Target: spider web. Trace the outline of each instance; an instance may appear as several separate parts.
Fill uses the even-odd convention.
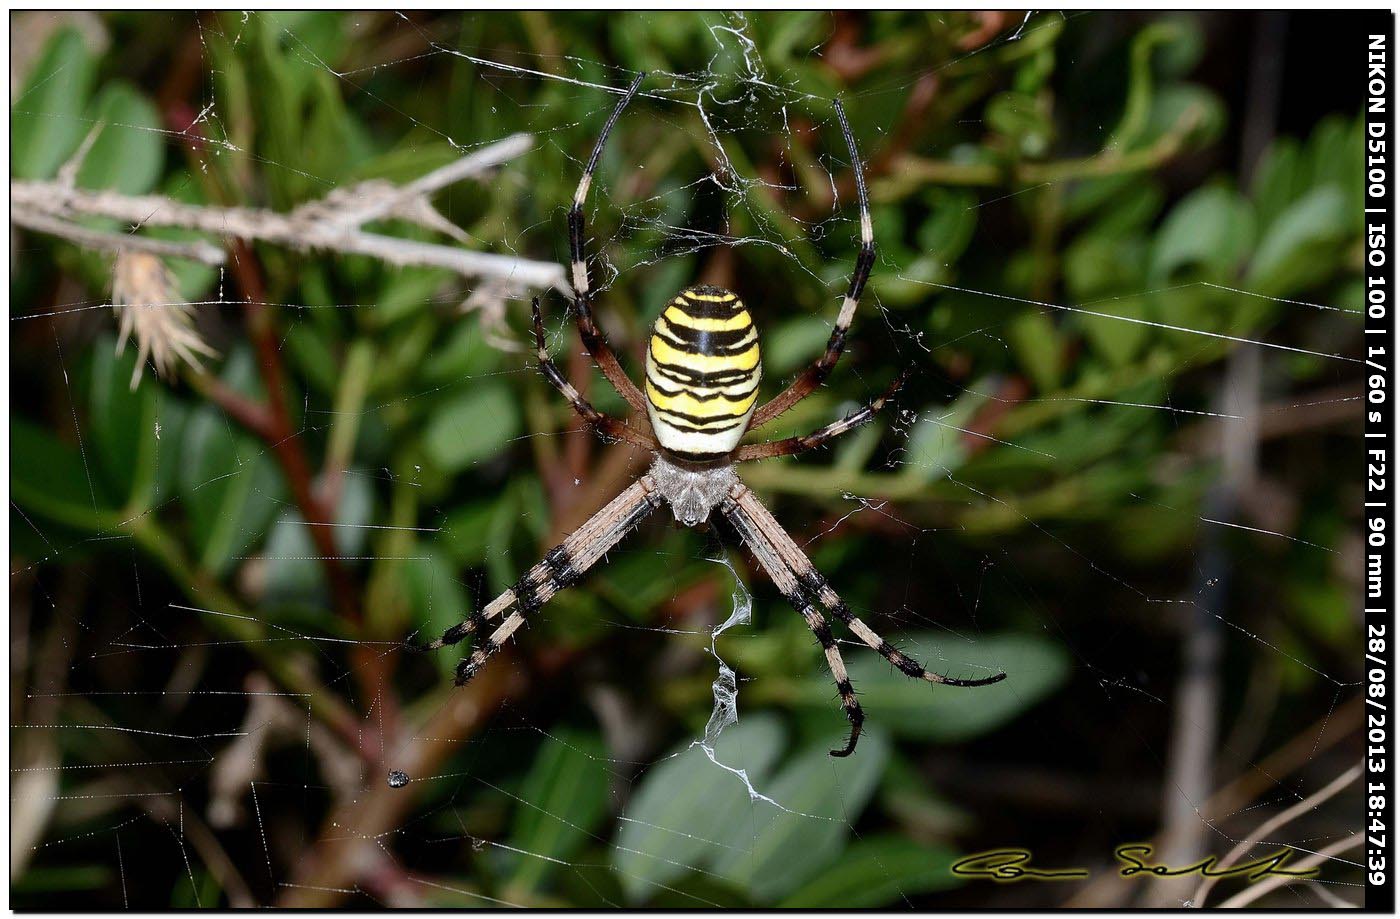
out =
[[[434,278],[371,302],[308,302],[303,290],[268,293],[289,363],[316,337],[355,328],[388,336],[374,316],[465,312],[444,347],[488,356],[396,395],[363,394],[349,409],[309,389],[294,414],[301,441],[332,444],[348,417],[362,433],[340,475],[333,544],[363,593],[370,639],[328,616],[321,555],[277,471],[279,445],[259,443],[185,387],[144,376],[150,414],[124,433],[92,411],[89,360],[131,371],[111,356],[110,304],[65,279],[38,309],[15,302],[11,349],[36,348],[53,382],[41,415],[74,450],[94,513],[101,502],[100,451],[126,434],[186,485],[90,533],[12,500],[12,891],[16,904],[582,906],[873,905],[931,906],[1182,905],[1198,883],[1143,888],[1114,879],[1113,846],[1146,839],[1180,861],[1227,853],[1243,840],[1321,860],[1318,879],[1276,893],[1278,905],[1360,903],[1359,784],[1337,786],[1360,749],[1357,662],[1315,647],[1249,596],[1267,572],[1310,570],[1318,607],[1359,593],[1360,542],[1312,507],[1341,493],[1318,457],[1355,455],[1361,373],[1357,292],[1338,281],[1287,298],[1245,283],[1169,281],[1087,299],[992,284],[987,266],[1016,252],[1023,203],[1072,179],[927,192],[948,226],[975,225],[964,271],[881,197],[890,173],[869,159],[900,139],[910,95],[953,87],[1007,53],[1033,57],[1059,29],[1124,29],[1108,17],[1038,13],[1008,19],[981,43],[893,75],[847,100],[875,187],[878,261],[833,384],[774,426],[774,437],[811,430],[878,393],[903,365],[916,373],[896,412],[811,458],[742,470],[861,618],[933,669],[959,677],[1003,668],[1007,682],[980,690],[911,686],[853,639],[840,643],[871,721],[855,757],[828,759],[846,735],[837,697],[811,636],[724,535],[644,526],[571,592],[534,615],[518,641],[463,691],[446,685],[457,656],[405,657],[399,638],[434,634],[491,598],[640,470],[645,457],[613,462],[532,395],[523,288]],[[595,302],[625,362],[663,299],[698,278],[738,289],[765,334],[766,393],[820,353],[851,267],[857,229],[848,160],[828,100],[804,74],[768,65],[753,16],[714,13],[686,55],[693,69],[653,73],[609,145],[587,206]],[[537,130],[534,149],[476,186],[508,204],[451,203],[481,220],[464,246],[563,263],[563,215],[586,145],[634,72],[560,49],[528,53],[474,42],[446,19],[405,13],[345,18],[382,38],[381,60],[329,60],[311,18],[164,18],[170,40],[195,35],[197,106],[183,131],[117,122],[200,170],[231,156],[324,193],[347,184],[310,150],[272,158],[247,147],[212,46],[238,50],[269,22],[290,60],[347,100],[398,148],[470,153],[503,136],[454,117],[445,101],[406,111],[384,87],[454,71],[477,117]],[[1028,386],[1039,336],[1145,335],[1164,345],[1155,383]],[[947,867],[958,854],[1009,846],[1034,849],[1036,865],[1089,867],[1092,880],[1072,885],[955,884]],[[256,375],[243,327],[237,266],[219,272],[193,314],[224,354],[213,367],[240,387]],[[442,404],[471,406],[433,429],[446,477],[428,461],[398,462],[384,443],[396,415]],[[222,533],[230,560],[214,576],[171,561],[169,520]],[[561,296],[545,301],[550,344],[576,375],[582,365]],[[1177,316],[1139,305],[1206,287],[1220,313]],[[208,470],[169,446],[197,432],[233,459]],[[1142,462],[1125,471],[1084,447],[1097,425]],[[814,58],[843,43],[839,18],[796,33]],[[513,464],[556,462],[556,482],[512,485]],[[1174,555],[1150,553],[1172,527],[1194,533]],[[587,392],[605,410],[623,409],[595,378]],[[16,413],[34,419],[19,400],[42,384],[14,378]],[[412,602],[379,583],[391,561]],[[186,504],[199,494],[224,495],[203,518]],[[971,113],[956,126],[973,141],[986,126]],[[967,147],[926,152],[956,166]],[[26,233],[18,259],[49,245]],[[1128,496],[1105,521],[1102,501]],[[536,181],[564,195],[539,201]],[[94,119],[66,115],[84,135]],[[1214,903],[1245,888],[1221,884]]]

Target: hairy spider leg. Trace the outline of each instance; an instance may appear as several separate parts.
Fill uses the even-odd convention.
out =
[[[662,500],[649,476],[642,476],[551,550],[518,581],[479,612],[450,628],[437,640],[421,647],[421,650],[433,650],[456,644],[475,632],[485,630],[490,621],[510,610],[510,615],[457,666],[456,681],[459,686],[468,681],[530,615],[560,591],[574,584],[613,547],[658,507]]]
[[[802,453],[820,447],[832,439],[873,419],[902,388],[909,376],[909,370],[901,373],[883,393],[865,406],[849,414],[843,418],[809,434],[769,442],[741,445],[732,457],[736,463]]]
[[[573,292],[576,321],[583,344],[614,388],[636,412],[645,414],[646,402],[640,390],[626,374],[597,324],[592,309],[591,292],[584,248],[585,230],[583,207],[606,140],[623,111],[636,94],[647,73],[642,72],[634,79],[605,123],[579,182],[568,216],[568,227],[571,263],[569,276]]]
[[[757,521],[743,510],[732,496],[721,507],[721,511],[735,528],[741,539],[787,601],[803,618],[821,646],[837,688],[845,714],[850,724],[850,735],[844,749],[830,751],[832,756],[845,757],[853,753],[860,736],[865,716],[855,692],[829,623],[813,605],[811,596],[804,589],[794,570],[785,563]],[[747,488],[739,486],[746,493]]]
[[[804,617],[822,643],[852,729],[847,745],[843,750],[831,751],[833,756],[846,756],[853,752],[860,733],[864,717],[834,642],[830,640],[829,630],[817,631],[807,611],[819,603],[854,634],[907,676],[933,683],[965,687],[976,687],[998,682],[1007,676],[1003,671],[986,678],[971,680],[956,679],[929,671],[912,658],[895,648],[854,615],[802,551],[752,491],[738,484],[721,510],[736,528],[747,546],[784,596]]]
[[[760,427],[782,414],[819,387],[828,376],[843,352],[847,334],[875,260],[875,250],[866,183],[855,140],[839,98],[834,103],[835,112],[848,149],[856,184],[859,215],[861,245],[852,275],[834,327],[823,354],[776,397],[758,408],[752,418],[750,429]]]
[[[588,428],[606,441],[623,441],[650,450],[659,448],[655,438],[648,432],[638,431],[623,421],[599,411],[566,380],[548,353],[545,340],[539,298],[535,297],[532,302],[532,319],[539,369],[546,378],[564,397],[581,417]]]

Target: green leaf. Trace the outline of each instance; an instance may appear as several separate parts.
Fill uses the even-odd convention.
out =
[[[193,412],[182,435],[178,489],[188,520],[190,538],[196,547],[201,567],[220,575],[265,534],[278,512],[284,508],[283,481],[269,448],[235,426],[221,411],[207,405]],[[259,398],[251,357],[246,350],[233,352],[224,368],[223,379],[233,390]]]
[[[879,800],[882,811],[892,816],[907,835],[920,839],[949,839],[975,828],[976,819],[969,813],[942,796],[929,782],[922,764],[900,755],[897,750],[882,778],[879,794]]]
[[[1249,267],[1243,286],[1252,291],[1273,296],[1281,296],[1304,288],[1330,275],[1336,268],[1335,250],[1354,228],[1353,216],[1346,209],[1345,194],[1335,187],[1326,186],[1315,189],[1293,203],[1268,228]]]
[[[1177,84],[1163,87],[1153,104],[1145,135],[1141,140],[1142,146],[1161,141],[1169,135],[1179,135],[1182,149],[1197,149],[1210,143],[1223,133],[1227,120],[1227,114],[1223,102],[1207,88],[1192,84]]]
[[[189,520],[190,537],[196,546],[201,566],[217,574],[224,574],[243,553],[263,536],[280,507],[281,479],[268,449],[246,434],[231,428],[229,420],[220,411],[206,405],[195,412],[187,424],[182,449],[179,489]]]
[[[347,109],[341,90],[341,78],[322,69],[312,77],[309,83],[309,115],[307,119],[307,137],[316,139],[305,152],[304,161],[313,174],[337,185],[341,185],[344,175],[367,156],[370,146],[360,125]]]
[[[1119,554],[1132,561],[1142,564],[1160,563],[1173,554],[1184,551],[1198,535],[1199,524],[1194,516],[1177,509],[1195,500],[1195,496],[1183,496],[1183,500],[1173,503],[1170,507],[1145,504],[1118,508],[1109,522],[1112,544],[1118,547]]]
[[[499,506],[503,504],[515,507],[514,493],[507,491],[489,500],[463,502],[449,511],[434,542],[459,566],[477,565],[485,561],[492,544],[489,533],[491,521]]]
[[[760,785],[760,792],[781,806],[756,800],[746,818],[729,824],[723,839],[726,845],[715,859],[713,870],[737,883],[759,902],[773,902],[834,865],[845,846],[851,828],[875,790],[889,754],[888,743],[879,731],[867,731],[854,755],[841,759],[831,757],[828,750],[841,744],[845,734],[831,738],[832,742],[809,747],[792,760],[776,777]]]
[[[504,383],[493,381],[484,382],[473,380],[463,392],[434,411],[428,420],[423,435],[423,447],[428,458],[444,472],[451,473],[460,471],[499,452],[510,440],[519,435],[521,428],[520,410],[512,390]]]
[[[521,491],[516,488],[508,488],[502,499],[497,501],[485,531],[486,538],[485,561],[490,583],[494,591],[500,590],[517,579],[522,566],[515,563],[511,550],[512,543],[529,520],[528,512],[521,507]],[[532,564],[537,552],[533,546],[530,552],[531,560],[522,564],[526,565]]]
[[[1019,92],[1004,92],[993,97],[986,107],[984,117],[988,128],[1009,138],[1020,155],[1028,157],[1042,156],[1048,148],[1052,129],[1050,119],[1034,97]]]
[[[406,184],[420,178],[434,170],[460,160],[462,153],[445,140],[436,142],[431,141],[425,142],[415,135],[409,135],[394,148],[371,157],[356,166],[347,177],[347,181],[356,183],[374,179],[380,179],[399,184]]]
[[[711,762],[702,748],[687,741],[679,745],[643,775],[625,809],[610,858],[629,901],[636,902],[691,870],[702,867],[739,823],[746,824],[756,807],[769,807],[751,800],[743,779],[728,769],[743,769],[755,787],[762,787],[784,744],[784,733],[777,719],[767,715],[745,716],[724,730],[715,746],[716,762]]]
[[[415,369],[422,382],[429,386],[445,385],[467,378],[484,375],[496,370],[500,363],[501,352],[487,341],[477,320],[459,320],[452,322],[450,330],[436,340],[426,358]]]
[[[1094,234],[1082,235],[1066,249],[1064,267],[1066,287],[1070,297],[1080,302],[1097,301],[1125,291],[1135,290],[1141,286],[1146,259],[1146,243],[1137,234]]]
[[[238,28],[238,33],[245,36],[242,52],[247,58],[249,85],[257,88],[251,95],[254,108],[259,153],[274,162],[298,162],[302,160],[306,122],[304,108],[306,101],[308,68],[298,63],[280,47],[283,30],[277,14],[258,14],[247,20],[247,28]],[[296,204],[311,192],[312,179],[295,170],[274,169],[265,174],[272,203],[281,210]]]
[[[1306,188],[1306,178],[1301,148],[1294,138],[1280,138],[1269,146],[1262,157],[1253,179],[1251,191],[1261,227],[1269,227]]]
[[[331,344],[326,335],[310,323],[303,322],[292,325],[284,334],[286,349],[307,381],[323,393],[333,394],[336,390],[342,368],[339,356],[332,351]]]
[[[623,543],[621,552],[611,555],[609,564],[594,576],[590,591],[600,598],[614,604],[636,622],[645,622],[655,610],[692,584],[712,574],[714,570],[712,563],[705,561],[688,561],[689,556],[684,551],[684,540],[666,538],[664,546],[648,546],[648,551],[631,551],[635,544]],[[656,566],[657,553],[665,552],[667,548],[678,550],[668,556],[674,560],[664,572],[658,572]]]
[[[927,195],[929,215],[918,228],[917,239],[919,251],[943,265],[951,264],[966,250],[976,230],[978,215],[976,193],[963,189],[939,189]]]
[[[192,412],[189,405],[151,383],[155,395],[154,404],[154,416],[151,433],[155,449],[154,485],[147,501],[147,506],[157,508],[177,495],[180,453],[185,427]]]
[[[549,737],[535,758],[518,795],[520,803],[515,812],[509,845],[531,855],[523,858],[509,883],[510,887],[538,890],[559,863],[571,859],[592,837],[592,830],[606,813],[611,775],[603,742],[597,734],[566,730]]]
[[[922,740],[956,742],[987,733],[1010,721],[1063,684],[1069,673],[1069,658],[1061,646],[1041,637],[1021,635],[983,636],[972,642],[952,640],[945,634],[924,632],[902,636],[895,644],[929,669],[957,677],[982,677],[1003,669],[1008,677],[1000,683],[974,688],[935,686],[905,676],[871,651],[848,661],[851,680],[861,698],[869,723],[882,724],[898,736]],[[813,676],[801,698],[805,705],[829,708],[832,694],[829,678]]]
[[[1356,153],[1363,148],[1362,126],[1359,120],[1334,115],[1326,117],[1316,125],[1308,139],[1305,152],[1306,170],[1310,175],[1310,186],[1317,187],[1331,185],[1352,196],[1347,201],[1349,211],[1363,207],[1361,199],[1364,193],[1366,162]]]
[[[1086,234],[1111,237],[1137,237],[1145,233],[1161,211],[1166,197],[1159,183],[1148,176],[1135,174],[1130,176],[1134,183],[1128,186],[1107,205],[1086,230]]]
[[[266,581],[268,598],[279,601],[298,600],[321,602],[327,595],[324,566],[311,533],[305,525],[299,512],[287,509],[282,513],[274,526],[263,550],[267,562]],[[372,520],[373,494],[369,479],[352,473],[343,477],[339,504],[335,512],[334,543],[342,556],[363,555],[367,531],[363,528]]]
[[[1154,242],[1149,280],[1156,285],[1169,283],[1179,268],[1200,268],[1212,280],[1223,281],[1233,276],[1236,267],[1252,248],[1256,229],[1250,203],[1232,189],[1219,185],[1197,189],[1179,202],[1166,219]]]
[[[14,882],[15,893],[34,895],[43,894],[68,895],[78,891],[100,891],[110,886],[116,880],[111,866],[78,864],[69,866],[30,866]],[[44,909],[42,901],[30,901],[28,909]]]
[[[964,427],[989,398],[984,393],[995,391],[995,387],[983,381],[963,392],[951,406],[930,408],[923,411],[914,425],[905,444],[900,476],[931,482],[944,477],[964,464],[968,451],[963,441],[964,435],[958,428]]]
[[[44,429],[19,417],[12,416],[10,424],[10,485],[13,499],[23,507],[72,526],[99,529],[103,526],[103,516],[111,511],[112,503],[99,482],[92,480],[78,447],[61,442]]]
[[[825,317],[813,315],[781,321],[771,332],[765,334],[763,344],[763,362],[765,375],[777,379],[795,371],[818,356],[822,351],[831,334],[831,325]]]
[[[21,179],[50,179],[78,147],[90,126],[83,117],[94,80],[95,62],[80,32],[73,28],[63,28],[52,36],[19,96],[12,104],[11,127],[11,168],[13,177]]]
[[[105,85],[93,102],[90,122],[100,131],[79,167],[77,181],[81,187],[92,189],[112,189],[129,195],[144,194],[153,189],[160,177],[164,163],[164,149],[159,112],[153,102],[128,83],[117,81]]]
[[[134,392],[130,386],[135,363],[136,348],[129,341],[121,356],[116,356],[114,339],[109,335],[102,335],[93,346],[88,430],[95,455],[104,478],[114,494],[125,500],[137,500],[135,489],[143,486],[148,492],[153,488],[157,448],[155,384],[144,379]]]
[[[1063,200],[1063,214],[1066,221],[1071,222],[1083,220],[1101,211],[1111,208],[1120,200],[1142,186],[1144,179],[1142,175],[1134,173],[1099,176],[1087,176],[1072,184],[1065,190]]]
[[[841,856],[839,869],[823,873],[786,898],[779,905],[784,908],[815,909],[843,908],[848,909],[872,908],[901,904],[908,906],[908,897],[944,890],[961,884],[962,880],[950,870],[961,854],[944,846],[927,846],[900,836],[886,835],[860,839],[851,844]]]
[[[1007,337],[1022,367],[1040,392],[1050,392],[1057,388],[1064,373],[1066,358],[1064,343],[1054,321],[1042,312],[1025,312],[1007,326]]]
[[[1135,359],[1152,334],[1152,327],[1142,323],[1116,320],[1091,316],[1080,316],[1077,323],[1094,350],[1110,364],[1116,367],[1124,366]],[[1094,310],[1099,313],[1131,319],[1146,319],[1148,314],[1147,302],[1141,296],[1122,296],[1107,302],[1096,303]]]

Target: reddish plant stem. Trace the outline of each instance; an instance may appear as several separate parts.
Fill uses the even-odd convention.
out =
[[[264,440],[272,438],[273,422],[267,408],[233,389],[218,378],[205,373],[192,372],[187,378],[192,386],[247,430]]]
[[[968,423],[961,437],[963,447],[970,457],[979,454],[996,442],[995,434],[1005,417],[1031,396],[1030,382],[1018,375],[1007,378],[999,383],[992,399],[978,409]]]
[[[326,575],[336,615],[359,629],[364,625],[358,590],[343,564],[335,541],[334,514],[315,490],[312,471],[286,403],[286,377],[266,289],[253,252],[244,241],[233,241],[231,265],[247,302],[245,322],[258,356],[260,373],[267,393],[263,431],[251,427],[268,443],[281,468]],[[395,735],[399,712],[397,700],[389,689],[396,659],[395,654],[365,646],[355,646],[349,656],[363,695],[362,706],[366,712],[378,712],[374,733],[382,753],[384,738]],[[375,748],[373,738],[366,738],[361,745],[367,752]]]
[[[311,470],[286,404],[285,376],[272,316],[267,307],[266,291],[251,249],[243,241],[233,241],[233,270],[246,299],[246,325],[257,351],[260,371],[267,393],[266,414],[267,430],[259,431],[274,452],[325,569],[337,614],[358,625],[361,618],[356,592],[341,562],[334,538],[333,515],[315,493]]]
[[[974,51],[990,43],[999,36],[1012,20],[1012,15],[1007,11],[989,11],[985,10],[974,13],[978,23],[975,29],[958,39],[958,49],[967,52]]]
[[[333,513],[315,494],[311,470],[286,404],[285,376],[263,277],[251,247],[244,240],[229,240],[232,271],[246,300],[245,323],[257,351],[260,372],[267,394],[267,404],[260,406],[213,378],[199,381],[199,387],[233,418],[266,442],[274,453],[324,566],[337,614],[357,625],[361,619],[355,588],[341,564],[332,529]],[[204,144],[198,125],[178,123],[187,119],[180,81],[174,81],[173,88],[163,96],[165,117],[180,133],[188,157],[196,159]],[[195,170],[195,174],[206,177],[203,182],[206,192],[221,204],[227,204],[227,197],[216,178],[204,170]],[[182,62],[202,62],[202,54],[185,55]]]
[[[863,45],[861,41],[867,17],[859,12],[835,13],[835,26],[822,58],[826,66],[847,83],[853,82],[881,64],[888,57],[887,48],[880,45],[869,47]]]
[[[193,385],[270,447],[286,481],[324,569],[337,615],[362,632],[363,618],[355,584],[343,564],[334,539],[334,508],[328,500],[329,494],[318,496],[309,463],[287,406],[284,371],[275,326],[259,264],[250,245],[243,240],[229,240],[232,271],[246,300],[245,323],[254,344],[268,401],[263,405],[247,398],[213,377],[198,376]],[[334,725],[366,759],[385,750],[384,738],[396,735],[400,716],[397,701],[388,690],[396,659],[392,653],[382,653],[367,645],[356,645],[349,657],[363,696],[362,705],[367,714],[361,731],[350,730],[350,725]],[[164,117],[182,140],[185,154],[209,199],[225,207],[231,203],[216,171],[201,168],[199,156],[206,146],[201,126],[193,119],[186,100],[187,81],[173,78],[162,98]],[[181,61],[187,66],[194,60],[207,68],[203,43],[196,38]]]
[[[345,899],[346,891],[358,886],[367,875],[378,873],[392,858],[381,839],[403,825],[409,812],[420,803],[420,793],[432,791],[434,778],[444,763],[461,750],[460,741],[483,729],[502,704],[520,694],[524,682],[510,677],[511,669],[499,660],[479,674],[466,688],[449,688],[441,693],[427,720],[400,738],[397,755],[379,771],[369,774],[366,785],[354,799],[340,802],[329,812],[316,841],[299,852],[292,882],[280,890],[276,904],[283,907],[328,909]],[[387,767],[402,770],[418,783],[397,790],[386,784]]]

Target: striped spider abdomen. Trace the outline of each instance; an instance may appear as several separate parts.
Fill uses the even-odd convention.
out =
[[[723,459],[733,451],[747,429],[756,404],[761,373],[759,339],[749,311],[734,293],[711,285],[686,289],[669,302],[655,323],[647,348],[645,392],[649,418],[663,451],[687,462],[709,462]]]

